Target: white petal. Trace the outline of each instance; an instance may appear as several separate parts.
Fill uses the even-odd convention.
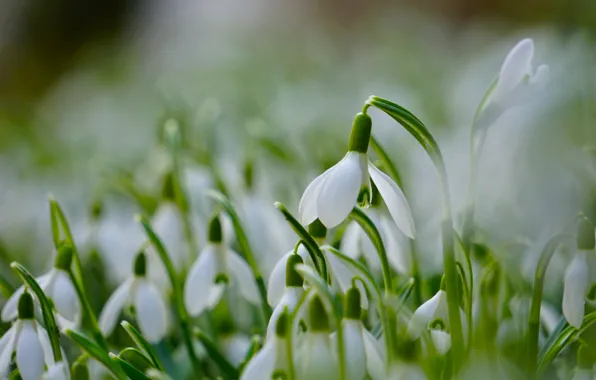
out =
[[[282,314],[286,307],[290,313],[294,311],[304,291],[302,288],[290,287],[286,289],[280,301],[273,311],[268,324],[266,337],[267,339],[271,338],[275,336],[276,325],[280,315]]]
[[[209,294],[207,302],[207,309],[212,309],[218,304],[222,297],[224,293],[226,288],[226,284],[212,284],[208,291]]]
[[[117,323],[123,309],[129,300],[131,288],[134,280],[132,278],[128,279],[118,287],[110,297],[103,308],[98,321],[100,329],[104,335],[110,335],[113,331]]]
[[[365,329],[362,329],[363,340],[366,358],[367,371],[370,377],[374,380],[386,379],[385,372],[385,362],[383,349],[379,343],[369,331]]]
[[[18,339],[16,349],[16,363],[23,380],[39,380],[44,372],[44,353],[40,343],[32,320],[26,320],[22,322],[22,327]]]
[[[36,329],[37,331],[38,339],[43,350],[44,354],[45,363],[50,366],[55,364],[53,353],[50,340],[47,332],[45,329],[38,325]]]
[[[413,239],[415,235],[415,229],[414,222],[410,208],[406,198],[404,194],[397,184],[392,179],[369,162],[369,172],[373,182],[377,186],[379,193],[383,199],[394,221],[399,229],[407,236]]]
[[[255,278],[251,268],[243,258],[237,253],[229,249],[228,252],[228,264],[231,273],[238,284],[240,293],[251,303],[255,304],[259,304],[261,300],[258,288],[257,287]]]
[[[562,310],[565,317],[570,325],[578,329],[581,327],[584,315],[584,308],[585,298],[588,288],[588,268],[585,253],[580,251],[576,255],[566,270],[565,275],[563,302]]]
[[[443,355],[447,353],[451,346],[451,339],[450,334],[444,331],[440,330],[434,330],[433,328],[430,332],[432,340],[436,350],[439,355]]]
[[[188,261],[188,252],[183,233],[183,228],[180,213],[175,203],[168,201],[159,205],[152,219],[152,223],[155,233],[161,238],[163,243],[166,248],[168,254],[177,270],[180,270],[183,265]]]
[[[443,290],[439,290],[433,297],[424,303],[415,311],[408,324],[408,333],[411,338],[414,339],[418,338],[429,323],[436,319],[440,315],[440,309],[447,307],[442,303],[446,303],[446,294]]]
[[[186,279],[184,291],[184,303],[190,315],[195,316],[200,314],[208,307],[209,301],[209,290],[214,282],[216,274],[216,257],[215,246],[209,245],[201,252],[198,259],[192,266]]]
[[[364,235],[359,225],[355,222],[351,222],[346,228],[340,243],[340,250],[347,256],[351,258],[356,259],[360,256],[360,242]]]
[[[15,345],[17,332],[20,327],[20,323],[18,320],[17,323],[7,330],[0,340],[0,378],[7,375],[7,371],[8,371]]]
[[[592,369],[575,368],[573,376],[571,380],[593,380],[594,378],[594,373]]]
[[[276,354],[276,348],[274,342],[269,342],[253,357],[247,365],[242,374],[239,380],[250,380],[271,379],[275,368]]]
[[[531,74],[531,62],[534,52],[534,45],[532,39],[523,39],[509,52],[502,65],[499,75],[498,82],[492,97],[497,103],[504,99],[510,91],[514,89],[517,85],[521,83],[525,76]]]
[[[288,258],[294,252],[290,251],[282,256],[280,260],[276,263],[270,275],[267,288],[267,300],[270,306],[274,307],[279,303],[285,291],[286,267]]]
[[[329,380],[339,380],[339,367],[335,349],[332,346],[329,336],[324,332],[308,333],[308,339],[301,353],[300,359],[296,366],[298,380],[322,379]]]
[[[57,270],[56,276],[48,292],[50,297],[51,298],[58,313],[70,322],[74,324],[80,318],[81,312],[81,305],[75,289],[68,274],[62,270]]]
[[[543,64],[538,67],[534,75],[530,80],[530,83],[534,85],[543,85],[547,83],[550,77],[550,70],[548,65]]]
[[[328,228],[332,228],[338,225],[345,220],[355,206],[362,185],[363,173],[360,162],[362,159],[366,159],[365,155],[355,152],[348,152],[344,158],[330,170],[328,175],[318,190],[318,195],[316,201],[318,216],[322,223]]]
[[[144,336],[149,342],[154,343],[161,341],[167,333],[168,324],[167,317],[167,309],[164,301],[156,287],[146,280],[139,278],[134,297],[134,304],[136,316],[140,329]]]
[[[24,286],[20,286],[11,296],[6,302],[2,309],[1,317],[2,321],[7,322],[11,321],[17,318],[18,314],[18,302],[20,297],[24,291]],[[37,278],[35,279],[43,290],[47,283],[50,278],[51,270],[50,272]],[[35,302],[37,302],[35,296],[34,297]]]
[[[355,276],[353,272],[338,258],[332,254],[326,254],[327,262],[331,268],[331,272],[334,278],[339,285],[341,290],[345,293],[352,285],[352,280]],[[359,289],[361,296],[361,307],[368,310],[368,298],[364,287],[361,281],[356,281],[356,288]]]
[[[355,320],[344,319],[342,322],[343,325],[345,358],[346,368],[346,380],[363,380],[366,374],[366,360],[364,344],[362,336],[360,322]]]
[[[384,238],[385,246],[388,259],[393,268],[399,272],[400,274],[409,275],[411,271],[411,260],[409,254],[409,249],[407,237],[397,228],[392,220],[382,217],[380,220],[379,227]]]
[[[299,212],[301,224],[308,225],[318,218],[317,204],[317,200],[320,190],[321,185],[323,184],[328,176],[335,167],[335,165],[317,177],[308,185],[303,194],[299,203]]]
[[[50,366],[44,375],[42,380],[65,380],[69,379],[69,375],[68,366],[63,363],[65,362],[60,362],[60,363]]]
[[[225,357],[235,366],[239,365],[245,357],[251,344],[249,339],[247,336],[240,334],[236,333],[230,336],[222,338],[221,341],[222,346]]]

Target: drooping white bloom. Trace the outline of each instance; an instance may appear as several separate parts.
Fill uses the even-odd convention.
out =
[[[48,336],[44,329],[35,322],[33,298],[29,293],[23,292],[18,301],[18,319],[0,340],[0,377],[7,376],[13,353],[16,353],[15,358],[16,365],[23,380],[37,380],[41,379],[46,365],[50,368],[57,365],[54,361]]]
[[[318,218],[326,227],[331,228],[336,226],[345,220],[357,202],[366,206],[371,200],[371,188],[370,179],[374,182],[387,206],[391,215],[399,229],[410,238],[414,238],[415,230],[410,208],[404,194],[394,181],[370,162],[366,154],[370,137],[372,123],[369,116],[362,114],[358,114],[355,119],[350,142],[349,150],[341,161],[320,175],[311,182],[303,193],[299,206],[301,224],[309,224]]]
[[[57,312],[57,322],[63,328],[75,328],[79,326],[82,318],[82,309],[81,304],[74,286],[69,275],[68,271],[72,262],[72,248],[66,245],[62,245],[59,249],[53,268],[47,273],[41,276],[36,279],[41,288],[49,299],[51,299]],[[2,310],[1,319],[6,322],[16,319],[18,314],[18,303],[21,296],[24,292],[24,286],[20,286],[15,292],[7,301]]]
[[[209,228],[209,242],[205,249],[201,252],[198,259],[192,266],[187,277],[184,290],[184,303],[189,313],[194,316],[200,315],[204,310],[213,308],[220,300],[227,286],[233,286],[248,301],[253,304],[260,304],[260,295],[251,269],[244,259],[237,253],[222,243],[222,229],[218,216],[211,220]]]
[[[168,313],[165,302],[157,286],[148,279],[146,275],[147,265],[145,254],[142,252],[137,255],[134,266],[134,274],[118,287],[110,297],[106,303],[99,317],[99,325],[100,329],[104,335],[110,335],[118,324],[121,313],[130,306],[134,306],[135,316],[142,334],[149,342],[154,343],[158,342],[164,338],[168,329]]]
[[[61,362],[48,367],[42,378],[44,380],[65,380],[70,378],[69,367],[63,363],[65,362]]]
[[[311,301],[309,305],[309,324],[310,328],[306,334],[305,342],[298,354],[295,367],[297,372],[296,376],[298,380],[320,379],[333,380],[339,380],[339,364],[337,354],[336,346],[331,343],[329,320],[322,301],[317,295]]]
[[[284,287],[285,289],[280,301],[275,307],[270,318],[267,329],[267,340],[275,335],[275,330],[280,317],[286,310],[290,313],[294,311],[304,292],[304,281],[300,274],[295,270],[294,266],[304,262],[301,256],[293,253],[287,260],[285,282]]]
[[[480,127],[488,128],[500,115],[510,108],[517,105],[522,105],[528,102],[543,90],[549,77],[549,67],[546,65],[541,65],[534,71],[532,67],[532,61],[534,54],[534,44],[532,39],[527,38],[518,42],[510,51],[506,57],[501,67],[496,84],[490,93],[481,110],[477,122]]]
[[[270,306],[275,307],[282,299],[286,290],[286,277],[288,260],[295,252],[291,251],[282,256],[275,265],[270,275],[267,288],[267,300]],[[295,253],[302,258],[303,262],[312,267],[314,266],[308,252],[304,246],[301,243]]]
[[[342,321],[342,329],[344,338],[343,342],[344,346],[346,369],[345,371],[347,380],[363,380],[367,374],[374,380],[386,378],[385,373],[385,367],[383,351],[376,340],[372,335],[364,326],[360,318],[361,313],[360,296],[360,291],[356,288],[351,288],[346,295],[345,309],[346,313],[345,317]]]
[[[287,330],[287,318],[288,314],[287,310],[281,313],[274,327],[272,337],[267,339],[263,347],[250,361],[247,365],[242,374],[240,380],[265,379],[272,379],[274,374],[278,374],[282,372],[288,375],[289,370],[286,337],[289,332]]]
[[[230,363],[237,367],[243,361],[250,347],[251,342],[248,336],[241,333],[235,332],[224,336],[220,338],[220,342],[223,354]]]

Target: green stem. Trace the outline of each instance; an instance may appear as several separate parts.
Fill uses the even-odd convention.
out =
[[[74,287],[78,297],[91,325],[92,334],[96,341],[105,351],[109,351],[108,345],[99,327],[96,317],[88,300],[81,285],[77,280],[72,270],[68,270],[68,274]]]
[[[539,331],[540,325],[540,315],[545,275],[549,264],[559,245],[566,239],[574,237],[569,234],[557,234],[550,239],[544,248],[542,252],[536,268],[534,279],[534,285],[528,324],[527,359],[527,373],[531,375],[535,374],[538,357]]]
[[[262,275],[258,267],[256,260],[249,243],[248,238],[243,228],[238,215],[234,207],[228,198],[221,193],[214,191],[210,191],[206,194],[217,202],[226,212],[229,216],[232,222],[238,244],[245,259],[251,268],[257,284],[261,300],[261,306],[264,319],[264,323],[269,320],[272,310],[267,301],[267,293],[265,283]]]
[[[442,200],[442,218],[442,247],[448,306],[448,313],[451,331],[452,343],[452,355],[454,363],[454,373],[460,368],[464,350],[463,333],[459,308],[459,299],[458,276],[456,266],[453,235],[453,220],[451,210],[447,174],[442,154],[434,137],[420,120],[410,112],[397,104],[372,95],[366,102],[367,105],[373,106],[388,114],[409,132],[420,144],[425,150],[434,164],[438,174]]]
[[[201,366],[195,351],[192,339],[192,334],[190,326],[190,318],[184,306],[182,294],[182,282],[179,280],[173,264],[160,238],[155,233],[146,216],[138,216],[138,219],[148,237],[158,254],[165,267],[173,290],[173,297],[176,307],[181,330],[183,338],[188,354],[193,365],[194,370],[200,374],[202,374]]]
[[[467,327],[468,347],[470,348],[472,343],[473,337],[473,308],[474,286],[474,279],[472,263],[470,252],[466,249],[462,240],[459,236],[456,231],[453,231],[455,237],[457,241],[462,249],[465,258],[469,279],[468,290],[469,288],[468,297],[466,303],[466,311]]]
[[[360,209],[360,208],[356,207],[350,212],[349,218],[357,222],[367,235],[374,245],[378,254],[381,264],[384,281],[385,293],[387,297],[394,291],[393,286],[391,269],[380,233],[370,218]]]

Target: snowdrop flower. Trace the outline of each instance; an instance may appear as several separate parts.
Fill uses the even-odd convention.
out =
[[[50,368],[57,365],[53,359],[49,338],[43,328],[37,324],[34,318],[34,308],[33,297],[28,292],[24,291],[20,296],[18,300],[18,319],[0,340],[0,377],[7,376],[13,353],[16,352],[15,359],[17,367],[23,380],[39,380],[43,376],[45,364]]]
[[[252,270],[240,255],[222,243],[222,226],[217,215],[210,220],[208,238],[209,242],[189,271],[184,290],[184,303],[189,313],[194,316],[198,316],[206,309],[212,309],[219,301],[228,285],[235,285],[240,294],[249,302],[256,305],[260,303],[260,295],[253,276]]]
[[[331,380],[335,380],[339,379],[339,364],[337,354],[335,348],[332,344],[330,336],[330,322],[322,300],[318,296],[314,296],[310,302],[308,311],[310,328],[306,334],[306,340],[298,355],[296,367],[298,380],[320,379]]]
[[[578,329],[581,327],[584,315],[584,307],[586,296],[590,288],[590,284],[594,283],[593,278],[596,272],[591,266],[593,260],[596,259],[595,242],[595,233],[593,224],[587,218],[582,218],[578,225],[577,250],[573,259],[565,271],[563,302],[562,308],[564,316],[570,325]]]
[[[165,337],[168,329],[168,314],[166,305],[156,285],[149,281],[147,277],[147,261],[145,253],[140,252],[135,259],[133,276],[130,277],[115,290],[106,303],[99,317],[99,327],[104,335],[110,335],[115,328],[119,320],[120,315],[124,309],[130,306],[134,306],[135,317],[139,325],[140,330],[145,338],[152,343],[157,343]]]
[[[361,320],[361,300],[360,291],[356,288],[350,288],[346,294],[345,303],[345,317],[342,321],[342,326],[344,337],[346,372],[346,380],[361,380],[365,378],[367,374],[374,380],[385,378],[383,352],[377,341],[374,337],[364,326]]]
[[[401,274],[409,275],[411,271],[411,261],[407,251],[407,238],[396,226],[392,219],[386,216],[382,207],[381,200],[374,184],[372,186],[373,193],[371,207],[365,211],[368,216],[379,229],[387,254],[391,266]],[[353,259],[363,256],[372,269],[381,270],[380,262],[376,248],[365,232],[356,221],[352,221],[347,227],[340,243],[340,250]]]
[[[61,362],[50,366],[44,374],[42,378],[44,380],[65,380],[70,378],[68,366],[65,365],[64,362]],[[84,379],[80,377],[74,377],[78,380],[78,379]]]
[[[483,104],[478,117],[477,122],[478,127],[483,128],[487,128],[491,125],[508,109],[517,105],[522,105],[529,101],[544,89],[549,76],[549,67],[546,65],[541,65],[534,71],[532,67],[532,61],[534,54],[534,44],[532,39],[527,38],[518,42],[509,52],[502,65],[495,85],[489,92],[488,98]]]
[[[63,328],[75,328],[80,325],[82,316],[82,307],[69,273],[72,261],[73,251],[69,245],[64,244],[59,247],[57,255],[54,262],[54,267],[47,273],[41,276],[36,279],[38,283],[44,292],[52,301],[57,313],[57,322]],[[6,322],[17,319],[19,299],[26,289],[22,285],[7,301],[2,311],[2,320]]]
[[[286,266],[285,287],[284,293],[279,303],[275,307],[269,321],[266,338],[274,337],[276,327],[278,324],[278,320],[286,309],[290,313],[294,311],[300,299],[304,292],[304,280],[300,274],[295,269],[295,265],[304,263],[301,256],[297,254],[293,254],[288,258]]]
[[[245,368],[239,380],[267,380],[276,378],[289,372],[287,347],[286,344],[286,336],[291,333],[288,330],[288,310],[286,309],[280,313],[275,325],[272,337],[267,340],[262,348],[250,361]]]
[[[299,256],[302,260],[302,262],[314,268],[314,265],[307,250],[302,243],[296,249],[285,254],[275,265],[269,278],[267,289],[267,300],[270,306],[274,307],[280,303],[287,291],[288,281],[287,277],[288,271],[288,267],[290,260],[293,256]]]
[[[354,119],[349,145],[348,152],[342,160],[319,176],[307,187],[300,200],[299,209],[301,223],[305,225],[312,223],[315,219],[319,218],[323,224],[329,228],[337,226],[349,215],[356,203],[366,207],[371,201],[371,189],[370,178],[374,182],[386,204],[393,219],[400,230],[410,238],[414,238],[415,230],[410,208],[404,194],[394,181],[371,163],[366,154],[369,143],[372,125],[370,116],[360,113]]]
[[[449,328],[448,308],[447,299],[447,294],[442,288],[430,299],[421,305],[414,313],[409,322],[407,332],[411,339],[416,339],[420,337],[425,329],[430,330],[430,334],[435,348],[439,354],[443,355],[451,348],[451,338],[448,332]],[[462,319],[464,316],[462,311]]]
[[[228,361],[235,366],[239,366],[245,358],[249,349],[251,344],[250,340],[248,336],[244,334],[236,332],[229,333],[231,334],[226,334],[220,338],[220,342],[222,350],[224,355]]]

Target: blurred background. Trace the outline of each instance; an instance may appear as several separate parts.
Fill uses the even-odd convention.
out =
[[[252,239],[264,256],[279,257],[292,247],[295,238],[285,226],[266,239],[258,234],[276,221],[272,201],[281,200],[295,213],[301,193],[314,176],[341,158],[347,146],[352,118],[372,93],[402,104],[421,118],[438,139],[447,160],[454,211],[459,224],[466,195],[471,121],[482,96],[495,77],[506,54],[520,38],[533,37],[536,49],[533,65],[549,64],[552,80],[540,100],[508,112],[491,128],[480,166],[477,217],[483,239],[497,247],[517,242],[524,248],[503,253],[517,265],[541,238],[569,223],[580,210],[593,217],[594,174],[591,153],[586,148],[596,143],[595,60],[596,2],[588,0],[555,0],[295,1],[90,0],[74,1],[0,0],[0,262],[7,271],[10,260],[20,260],[38,274],[52,262],[52,248],[47,197],[51,193],[63,204],[80,246],[95,245],[114,269],[109,275],[117,282],[130,271],[130,262],[143,237],[132,216],[138,212],[154,213],[159,203],[168,164],[162,147],[164,122],[173,117],[182,129],[188,192],[194,207],[199,245],[204,244],[204,221],[210,206],[201,192],[222,183],[246,213],[263,217],[253,224]],[[439,199],[435,171],[416,141],[384,115],[373,111],[374,132],[397,163],[420,230],[419,251],[428,275],[440,269],[438,222]],[[272,260],[264,258],[262,265],[269,269]],[[552,265],[561,275],[564,265]]]

